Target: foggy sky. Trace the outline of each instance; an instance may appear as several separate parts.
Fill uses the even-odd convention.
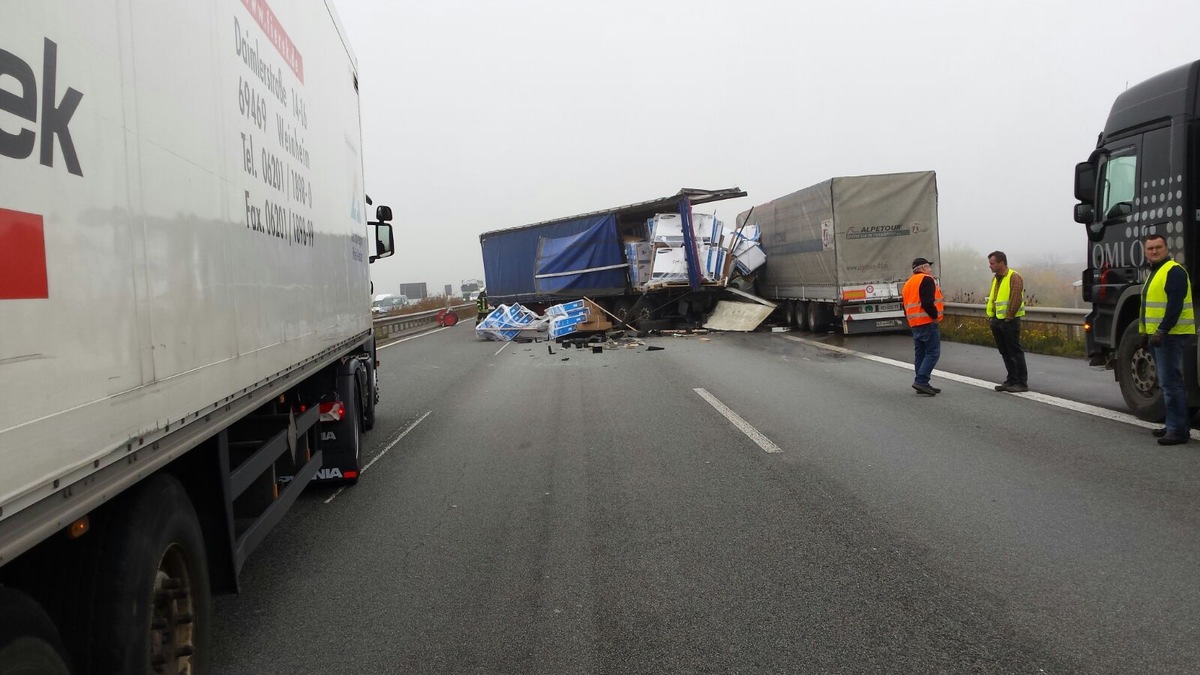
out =
[[[1072,218],[1073,166],[1089,156],[1115,96],[1137,82],[1200,57],[1200,3],[1193,0],[1109,1],[933,1],[820,3],[746,0],[495,1],[334,0],[359,62],[367,192],[394,209],[398,254],[371,266],[376,293],[395,292],[399,283],[426,281],[432,295],[465,278],[483,278],[479,233],[656,198],[687,188],[741,187],[749,197],[697,207],[730,223],[739,211],[835,176],[925,170],[937,171],[942,248],[962,243],[982,251],[1005,250],[1013,264],[1049,255],[1084,266],[1087,238]]]

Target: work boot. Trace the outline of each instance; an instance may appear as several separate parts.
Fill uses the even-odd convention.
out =
[[[1009,387],[1010,387],[1012,383],[1007,382],[1000,384],[994,386],[994,390],[998,392],[1002,392],[1009,391]]]
[[[930,387],[933,391],[936,394],[940,394],[942,390],[940,388],[930,385]]]
[[[1157,443],[1160,445],[1175,445],[1187,443],[1190,439],[1190,435],[1177,435],[1173,436],[1169,435],[1165,435],[1157,439]]]
[[[914,383],[911,387],[919,393],[924,394],[930,396],[934,396],[938,392],[934,388],[929,385],[925,384],[916,384]]]
[[[1151,435],[1157,438],[1161,438],[1165,436],[1167,431],[1165,427],[1157,429],[1151,431]]]
[[[1006,391],[1011,392],[1028,392],[1029,388],[1027,385],[1018,383],[1016,384],[1008,385]]]

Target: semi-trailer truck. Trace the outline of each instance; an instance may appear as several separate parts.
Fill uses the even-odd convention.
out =
[[[644,324],[648,320],[698,319],[715,305],[719,292],[727,284],[734,261],[732,257],[718,266],[711,265],[707,253],[716,253],[719,241],[702,242],[692,219],[705,218],[710,225],[717,221],[712,216],[693,213],[694,206],[747,195],[737,187],[717,190],[685,188],[674,194],[632,204],[480,234],[488,300],[494,305],[515,303],[543,306],[586,296],[622,321]],[[672,244],[654,243],[653,223],[671,221]],[[652,280],[650,273],[669,254],[674,261],[667,281]],[[639,246],[646,256],[638,257]]]
[[[1193,297],[1200,296],[1195,285],[1200,279],[1200,248],[1197,241],[1200,157],[1200,60],[1162,73],[1127,89],[1116,98],[1091,156],[1075,166],[1075,222],[1085,225],[1088,242],[1088,264],[1082,275],[1082,298],[1092,306],[1085,320],[1085,343],[1092,364],[1111,368],[1128,408],[1143,420],[1159,420],[1165,412],[1151,352],[1142,346],[1139,333],[1141,287],[1148,273],[1141,240],[1149,233],[1164,235],[1171,258],[1188,268],[1193,286]],[[1185,379],[1191,411],[1200,407],[1200,389],[1197,385],[1197,352],[1194,335],[1185,351]]]
[[[242,563],[313,478],[357,480],[362,433],[373,426],[377,396],[368,263],[392,253],[391,210],[380,205],[369,223],[362,165],[357,65],[332,6],[321,0],[214,0],[209,2],[10,0],[0,22],[0,671],[98,673],[205,672],[211,660],[210,595],[237,590]]]
[[[756,294],[779,304],[779,309],[794,328],[817,331],[836,326],[848,335],[907,329],[901,296],[902,285],[912,275],[911,262],[919,256],[934,262],[935,274],[940,274],[940,257],[936,177],[933,171],[833,178],[739,213],[738,224],[749,222],[758,228],[767,263],[757,272]]]

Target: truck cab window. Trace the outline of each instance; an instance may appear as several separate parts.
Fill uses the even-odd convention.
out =
[[[1130,154],[1111,156],[1101,165],[1101,213],[1105,219],[1119,215],[1119,210],[1113,208],[1119,204],[1126,203],[1132,208],[1136,191],[1136,179],[1137,157],[1130,149]]]

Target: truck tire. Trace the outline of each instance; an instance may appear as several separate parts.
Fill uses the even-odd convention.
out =
[[[795,328],[797,324],[795,313],[795,303],[789,300],[784,300],[778,304],[778,309],[782,314],[783,321],[786,326],[790,328]]]
[[[66,653],[56,627],[40,605],[27,595],[16,590],[0,587],[0,675],[70,675]]]
[[[633,317],[631,315],[633,307],[636,302],[636,298],[628,297],[621,297],[612,302],[611,310],[614,316],[618,318],[620,322],[628,323],[632,322]]]
[[[815,332],[820,332],[825,329],[825,325],[823,308],[821,303],[814,301],[807,302],[807,318],[808,330]]]
[[[92,622],[91,672],[146,674],[161,672],[203,673],[208,671],[211,602],[205,543],[194,508],[179,480],[162,472],[124,494],[112,515],[97,568],[97,594]]]
[[[795,301],[795,320],[796,328],[801,331],[807,331],[811,330],[811,324],[809,320],[809,303],[805,301]]]
[[[1117,377],[1122,395],[1131,412],[1139,418],[1148,421],[1160,421],[1166,416],[1161,390],[1158,383],[1152,352],[1141,348],[1141,338],[1138,328],[1138,322],[1134,321],[1129,324],[1123,333],[1118,347],[1117,364]]]

